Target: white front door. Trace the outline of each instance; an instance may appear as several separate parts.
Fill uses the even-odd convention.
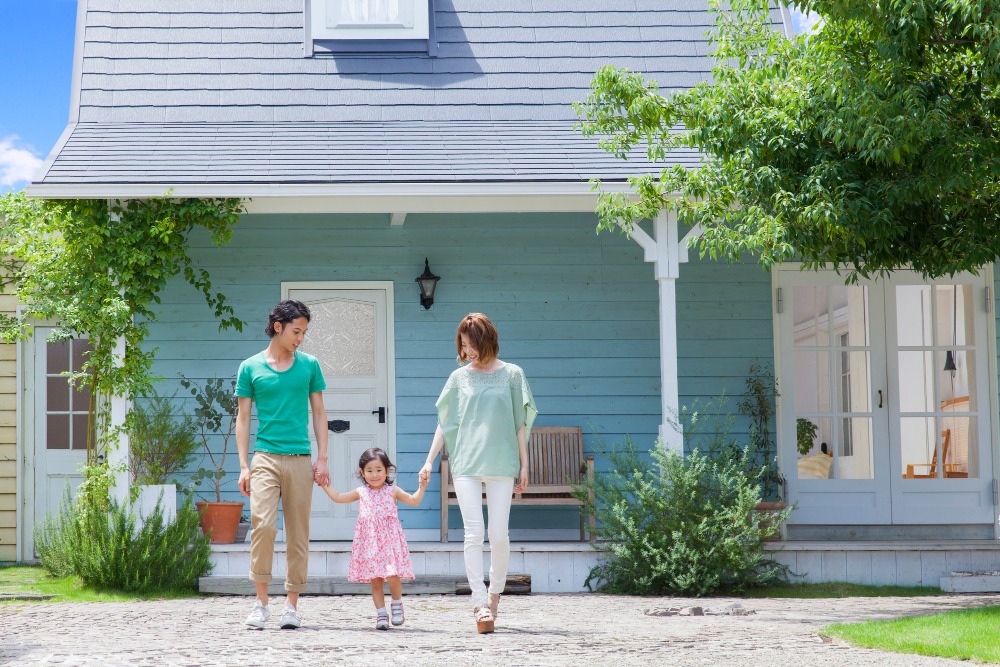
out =
[[[991,523],[993,516],[991,438],[985,278],[964,274],[931,283],[910,272],[900,271],[885,279],[844,286],[842,278],[831,272],[800,272],[797,267],[783,267],[776,272],[782,298],[778,323],[782,465],[788,484],[788,501],[797,504],[789,523],[806,524],[930,524]]]
[[[32,344],[27,348],[33,351],[33,359],[27,360],[32,366],[34,417],[32,427],[34,446],[34,526],[38,527],[48,514],[57,512],[67,487],[73,492],[83,480],[79,468],[86,460],[87,435],[91,394],[85,387],[82,391],[70,387],[66,372],[81,370],[90,343],[83,339],[52,341],[47,340],[53,329],[40,327],[35,329]]]
[[[283,297],[302,301],[310,307],[312,317],[302,350],[317,357],[328,387],[323,395],[328,421],[341,423],[329,435],[329,461],[332,483],[339,491],[354,488],[361,483],[356,475],[359,457],[366,448],[381,447],[395,462],[393,364],[392,283],[284,283]],[[310,528],[311,540],[352,540],[358,504],[334,504],[318,486],[314,491]]]

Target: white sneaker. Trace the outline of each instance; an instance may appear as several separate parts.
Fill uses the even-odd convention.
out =
[[[270,613],[268,607],[262,604],[259,599],[256,600],[250,613],[244,622],[250,629],[262,630],[266,622],[270,617]]]
[[[400,626],[404,624],[404,614],[402,601],[396,602],[395,601],[391,603],[391,623],[395,626]]]
[[[280,629],[296,629],[301,627],[301,619],[295,607],[288,605],[286,606],[280,620]]]

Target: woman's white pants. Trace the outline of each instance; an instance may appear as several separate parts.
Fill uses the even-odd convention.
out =
[[[491,558],[489,576],[489,593],[498,594],[503,592],[508,571],[510,548],[508,525],[514,482],[514,477],[454,477],[454,485],[464,525],[464,555],[466,571],[472,593],[472,606],[483,606],[488,604],[483,568],[484,563],[483,550],[485,531],[482,499],[483,485],[485,485],[489,522],[489,538]]]

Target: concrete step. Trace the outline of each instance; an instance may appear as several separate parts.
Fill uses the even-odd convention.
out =
[[[464,576],[444,575],[422,575],[411,581],[404,580],[404,593],[408,595],[421,594],[471,594],[468,583]],[[350,582],[344,576],[318,575],[309,577],[307,595],[371,595],[371,584]],[[206,593],[233,595],[253,595],[255,591],[254,585],[246,576],[232,575],[214,575],[199,578],[199,592]],[[531,594],[531,576],[526,574],[508,574],[504,594]],[[285,577],[274,575],[267,590],[269,595],[284,595]]]
[[[1000,592],[1000,571],[994,570],[982,570],[978,571],[953,571],[940,578],[940,587],[944,592],[963,593],[975,593]]]

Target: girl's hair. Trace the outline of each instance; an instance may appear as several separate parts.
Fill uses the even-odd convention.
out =
[[[274,327],[274,323],[282,323],[283,326],[296,319],[303,317],[307,320],[307,322],[311,320],[311,313],[308,307],[300,301],[287,299],[280,301],[273,309],[268,317],[268,324],[264,331],[269,337],[273,338],[277,333]]]
[[[358,467],[358,477],[367,485],[363,472],[366,465],[371,462],[377,460],[381,462],[387,471],[386,483],[390,485],[394,483],[395,475],[390,472],[395,471],[395,467],[390,460],[386,452],[380,448],[375,447],[365,450],[360,457]]]
[[[459,362],[464,363],[468,361],[462,345],[462,335],[467,336],[470,344],[478,353],[478,361],[483,364],[488,364],[497,358],[499,352],[498,335],[496,328],[489,318],[484,313],[470,313],[464,317],[458,326],[456,337],[456,344]]]

